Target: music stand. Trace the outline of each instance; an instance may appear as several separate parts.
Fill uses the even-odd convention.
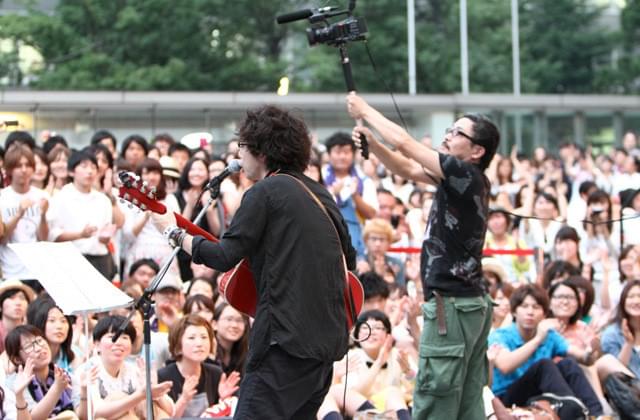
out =
[[[31,271],[65,315],[82,315],[84,322],[84,330],[87,340],[85,348],[85,354],[89,355],[89,313],[104,312],[118,308],[130,306],[133,299],[116,287],[92,266],[72,242],[36,242],[32,243],[17,243],[8,245]],[[93,420],[91,384],[87,383],[87,399],[88,419]]]

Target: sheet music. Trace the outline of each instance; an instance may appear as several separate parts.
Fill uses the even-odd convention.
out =
[[[131,305],[133,299],[116,287],[91,265],[74,245],[70,242],[37,242],[33,243],[7,244],[31,271],[60,308],[67,315],[91,312],[101,312],[120,307],[125,307]]]

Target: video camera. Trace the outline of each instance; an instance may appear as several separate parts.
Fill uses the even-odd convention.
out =
[[[335,10],[339,8],[331,6],[315,9],[306,9],[277,16],[277,23],[282,24],[304,19],[308,19],[312,26],[306,30],[309,44],[311,46],[318,44],[326,44],[332,46],[340,46],[352,41],[366,40],[367,28],[364,18],[353,17],[352,12],[355,7],[356,0],[350,0],[349,5],[347,10]],[[330,24],[329,19],[340,15],[347,15],[347,18]]]

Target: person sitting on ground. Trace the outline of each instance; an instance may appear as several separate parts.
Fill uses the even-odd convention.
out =
[[[627,281],[621,295],[620,301],[615,319],[602,333],[602,348],[603,352],[613,355],[637,377],[640,379],[640,279]]]
[[[193,314],[184,317],[173,326],[169,336],[169,348],[176,363],[171,363],[158,371],[158,381],[171,381],[173,385],[168,395],[175,401],[175,411],[172,417],[200,417],[207,408],[233,395],[238,389],[240,378],[239,372],[233,372],[227,377],[218,366],[205,362],[209,356],[215,340],[213,330],[209,322],[197,315]]]
[[[358,339],[357,348],[349,351],[348,355],[350,364],[354,362],[354,370],[350,373],[347,384],[347,394],[352,389],[361,394],[371,401],[378,410],[383,411],[387,409],[391,400],[396,401],[394,397],[398,390],[405,399],[405,406],[398,415],[399,418],[409,418],[406,403],[411,401],[415,376],[417,371],[417,364],[414,360],[410,360],[407,352],[394,348],[390,321],[383,312],[376,310],[363,312],[359,317],[354,330],[354,334]]]
[[[507,406],[516,405],[525,406],[530,398],[549,393],[554,395],[547,395],[546,399],[572,397],[577,397],[586,407],[590,415],[598,416],[604,413],[598,398],[579,366],[573,358],[587,362],[591,354],[571,346],[557,331],[559,324],[556,319],[544,319],[549,307],[549,300],[544,289],[536,285],[524,285],[514,291],[510,300],[511,309],[515,322],[509,326],[498,329],[489,336],[489,346],[496,344],[501,347],[495,356],[495,364],[493,375],[492,391]],[[553,361],[554,357],[567,355],[574,357],[562,359],[558,364]]]
[[[364,294],[364,301],[362,311],[366,311],[376,309],[382,311],[384,311],[390,292],[388,283],[378,274],[374,271],[367,271],[365,272],[359,273],[359,278],[363,288]]]
[[[24,396],[33,420],[43,420],[53,416],[71,414],[71,418],[77,418],[74,413],[74,404],[72,399],[71,378],[64,370],[53,363],[50,347],[42,331],[32,325],[21,325],[12,330],[7,337],[5,342],[7,354],[11,362],[25,370],[33,369],[34,376],[27,388],[28,392]],[[78,386],[80,396],[84,395],[85,399],[80,401],[75,412],[79,414],[87,411],[86,402],[86,387],[81,391],[82,387]],[[14,384],[20,376],[15,373],[8,376],[6,382],[7,388],[14,389]]]
[[[398,258],[388,255],[387,253],[393,241],[393,226],[387,221],[380,218],[375,218],[368,221],[365,225],[363,232],[363,237],[365,245],[365,257],[358,260],[357,267],[358,272],[363,272],[372,270],[381,276],[388,283],[395,283],[404,286],[406,281],[404,263]]]
[[[124,317],[116,315],[107,315],[98,321],[93,332],[93,338],[98,354],[78,368],[79,373],[91,366],[98,366],[97,385],[91,388],[91,398],[94,405],[94,418],[100,418],[113,419],[128,415],[140,417],[145,417],[146,408],[145,403],[146,393],[144,367],[142,360],[136,364],[126,361],[132,350],[132,344],[136,339],[136,332],[133,326],[128,322],[123,332],[114,343],[112,338],[125,321]],[[170,417],[174,410],[173,402],[167,395],[172,386],[171,382],[158,383],[152,377],[151,392],[156,418]]]
[[[71,328],[72,320],[64,315],[62,311],[51,297],[47,295],[42,295],[29,305],[27,316],[27,322],[42,331],[49,345],[52,354],[52,358],[57,366],[61,368],[71,375],[74,369],[82,363],[82,358],[77,357],[72,349],[73,333]]]
[[[217,306],[214,315],[217,346],[216,357],[224,372],[229,376],[234,370],[243,375],[246,367],[247,358],[249,350],[249,344],[250,324],[248,316],[244,315],[228,304],[223,302]]]

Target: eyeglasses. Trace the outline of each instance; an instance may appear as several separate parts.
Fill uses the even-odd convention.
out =
[[[445,130],[445,134],[450,134],[454,137],[459,135],[464,137],[471,141],[473,144],[477,144],[475,139],[471,136],[465,133],[461,128],[454,126],[455,127],[450,127],[446,129]]]
[[[552,299],[560,301],[561,300],[572,302],[576,301],[577,299],[575,295],[554,295],[553,294]]]
[[[241,317],[223,317],[218,321],[224,321],[228,323],[233,323],[244,324],[244,319]]]
[[[370,235],[372,236],[368,236],[368,240],[372,242],[389,242],[389,241],[388,237],[384,236],[378,236]]]
[[[41,337],[37,337],[31,342],[22,347],[23,351],[28,354],[32,353],[36,351],[36,346],[40,349],[44,349],[47,344],[46,340],[45,339]]]
[[[386,327],[382,326],[372,326],[371,328],[372,332],[374,331],[381,332],[385,332],[386,334],[387,330]]]

